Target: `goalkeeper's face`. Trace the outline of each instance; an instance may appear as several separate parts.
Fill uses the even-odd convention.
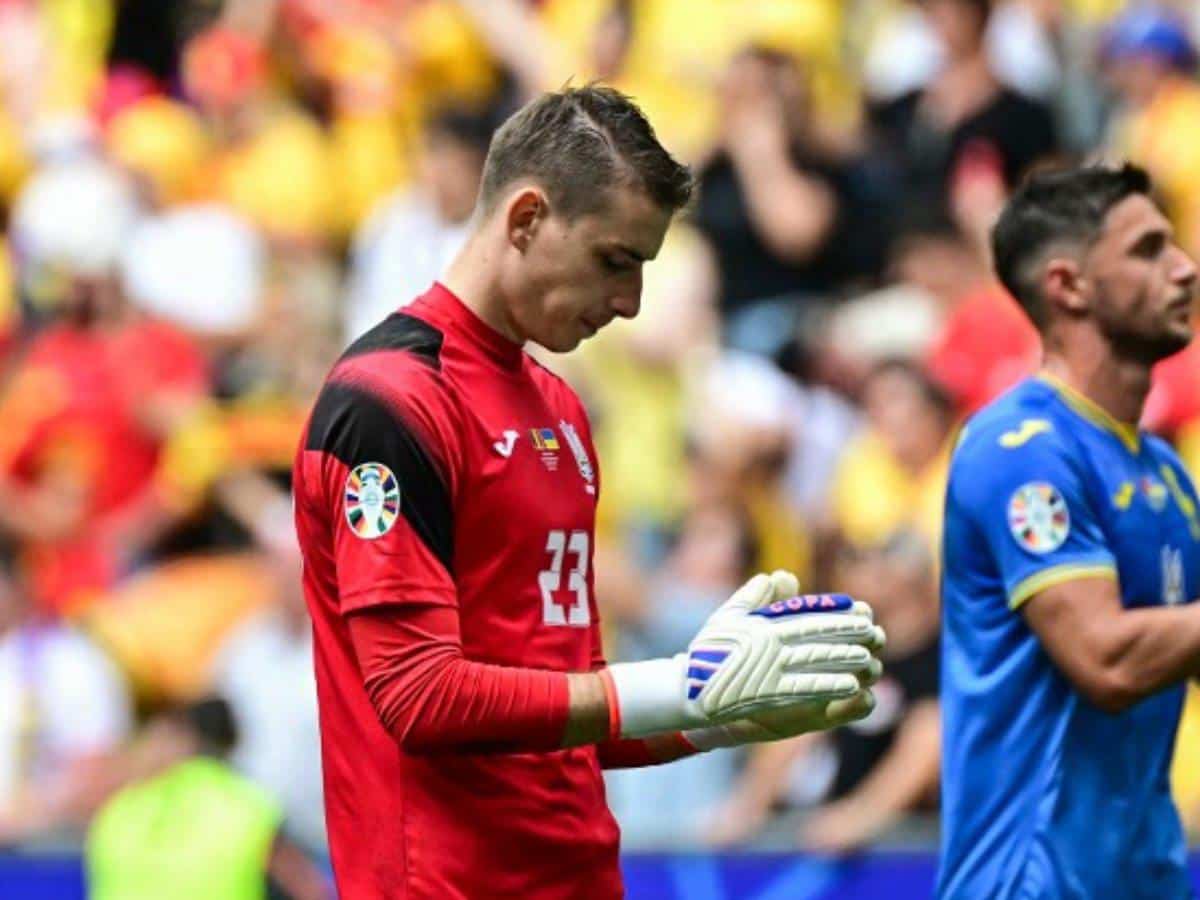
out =
[[[567,218],[555,212],[541,194],[542,210],[536,213],[523,240],[516,266],[510,271],[510,313],[520,334],[554,352],[568,352],[617,317],[634,318],[640,309],[644,263],[657,256],[671,219],[671,212],[658,207],[643,191],[624,186],[611,189],[609,202],[598,211]]]

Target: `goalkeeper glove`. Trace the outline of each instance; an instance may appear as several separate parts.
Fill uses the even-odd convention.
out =
[[[780,740],[815,731],[829,730],[866,717],[874,709],[875,701],[871,690],[863,689],[850,697],[828,701],[804,701],[763,711],[727,724],[682,731],[682,736],[697,752],[746,744]]]
[[[843,595],[795,596],[799,585],[794,575],[779,570],[771,575],[755,575],[709,618],[689,646],[688,653],[660,659],[612,665],[600,673],[607,689],[613,737],[634,737],[725,723],[803,701],[827,702],[853,697],[879,666],[872,652],[883,644],[883,631],[874,625],[866,607]]]
[[[875,708],[875,697],[869,689],[882,675],[882,665],[878,659],[873,659],[869,670],[859,676],[861,689],[851,697],[825,701],[803,700],[797,703],[776,706],[726,724],[684,731],[681,736],[697,750],[704,751],[724,747],[786,739],[805,733],[833,729],[864,718]],[[872,613],[868,604],[855,602],[851,613],[872,619]],[[881,642],[875,649],[883,647]]]

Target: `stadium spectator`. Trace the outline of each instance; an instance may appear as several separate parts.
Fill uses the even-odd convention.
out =
[[[799,502],[784,490],[795,430],[793,415],[803,411],[792,406],[803,398],[795,385],[776,367],[758,356],[729,350],[713,360],[702,372],[687,415],[688,467],[686,471],[690,495],[694,503],[718,502],[742,504],[749,516],[758,549],[756,563],[760,567],[786,567],[798,576],[803,586],[812,583],[812,547],[810,531]]]
[[[189,335],[167,323],[141,314],[125,301],[115,268],[138,212],[129,184],[105,164],[87,160],[48,167],[31,180],[16,203],[13,234],[22,286],[31,308],[51,321],[24,349],[0,399],[0,418],[6,423],[0,438],[0,527],[19,547],[20,560],[39,604],[48,611],[74,615],[89,606],[177,516],[170,497],[158,493],[153,476],[164,440],[209,389],[207,361]],[[77,204],[87,205],[89,216],[70,215]]]
[[[893,251],[893,273],[907,285],[918,287],[936,300],[941,322],[937,332],[923,354],[926,371],[952,396],[958,416],[969,415],[1033,370],[1040,359],[1040,345],[1035,331],[1012,298],[995,281],[973,242],[949,221],[936,221],[906,228]]]
[[[312,634],[301,588],[299,551],[290,524],[290,502],[285,494],[271,499],[252,495],[244,481],[222,485],[224,493],[251,496],[242,502],[253,506],[262,548],[268,558],[275,587],[271,604],[231,631],[212,664],[212,686],[229,701],[241,738],[229,760],[237,770],[267,790],[280,802],[291,834],[308,852],[324,852],[325,841],[316,692],[312,664]]]
[[[713,244],[721,277],[720,306],[725,323],[725,342],[736,348],[768,354],[778,351],[795,329],[805,304],[823,297],[851,277],[869,278],[879,263],[881,216],[872,215],[873,200],[866,189],[870,181],[856,159],[823,143],[816,128],[809,72],[792,56],[776,50],[752,47],[736,55],[722,79],[719,149],[698,169],[699,193],[693,220]]]
[[[496,119],[487,112],[447,109],[431,119],[424,134],[416,184],[385,200],[362,226],[354,242],[345,303],[344,341],[348,344],[383,318],[428,288],[439,276],[464,243],[476,197],[484,159]]]
[[[34,609],[21,587],[0,576],[0,846],[79,830],[118,777],[117,755],[132,730],[132,705],[127,684],[118,669],[90,639],[70,626],[48,620]]]
[[[235,773],[224,761],[238,741],[236,725],[227,703],[219,698],[206,698],[160,716],[144,734],[139,752],[152,771],[118,791],[99,810],[88,831],[85,853],[89,896],[95,900],[159,900],[165,896],[187,900],[267,900],[269,878],[293,900],[328,900],[333,894],[324,876],[285,835],[282,812],[276,802],[262,789]]]
[[[1198,53],[1182,13],[1160,3],[1137,3],[1121,13],[1106,29],[1101,47],[1102,74],[1121,100],[1112,120],[1107,148],[1114,158],[1136,159],[1150,172],[1163,195],[1164,209],[1176,228],[1183,246],[1192,254],[1200,252],[1200,162],[1193,151],[1200,136],[1200,87],[1194,79]]]
[[[945,53],[942,66],[927,84],[896,99],[874,106],[871,114],[880,153],[891,161],[903,186],[899,200],[906,208],[950,211],[956,181],[961,178],[984,179],[1000,188],[1013,185],[1032,164],[1057,151],[1055,128],[1050,109],[1004,85],[997,76],[986,49],[985,36],[993,5],[992,0],[922,0],[922,6]]]
[[[759,556],[751,520],[745,510],[732,503],[715,501],[689,509],[671,551],[646,588],[640,610],[625,609],[621,619],[613,623],[618,629],[619,639],[614,649],[617,657],[628,660],[650,659],[674,652],[754,570]],[[605,776],[610,803],[623,835],[639,846],[678,847],[698,842],[705,818],[717,808],[732,784],[738,760],[730,754],[704,754],[666,768],[617,770]]]
[[[911,530],[922,536],[932,552],[940,538],[941,511],[952,432],[953,410],[948,394],[912,362],[896,360],[879,364],[866,381],[862,396],[868,427],[845,451],[832,486],[834,523],[843,540],[856,549],[884,545],[901,530]]]

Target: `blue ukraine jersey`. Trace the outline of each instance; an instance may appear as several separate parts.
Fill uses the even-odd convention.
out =
[[[1195,491],[1174,451],[1163,441],[1117,422],[1091,401],[1053,379],[1029,379],[979,413],[967,425],[951,464],[944,528],[942,678],[943,746],[943,846],[938,891],[941,898],[1057,898],[1173,900],[1192,896],[1185,867],[1185,839],[1169,790],[1168,771],[1185,688],[1171,687],[1118,714],[1105,713],[1086,700],[1056,668],[1018,610],[1041,589],[1079,577],[1114,577],[1126,608],[1186,602],[1200,589],[1200,522]]]

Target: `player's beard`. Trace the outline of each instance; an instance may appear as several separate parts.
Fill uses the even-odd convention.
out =
[[[1183,337],[1176,333],[1164,329],[1155,333],[1138,332],[1133,330],[1121,332],[1109,332],[1108,335],[1115,357],[1147,366],[1151,366],[1183,350],[1190,341],[1190,337]]]
[[[1141,365],[1150,366],[1182,350],[1190,343],[1192,336],[1191,329],[1181,330],[1171,328],[1166,311],[1147,316],[1144,309],[1147,301],[1143,297],[1132,313],[1128,309],[1124,313],[1104,315],[1102,306],[1099,311],[1098,322],[1112,349],[1114,357]]]

